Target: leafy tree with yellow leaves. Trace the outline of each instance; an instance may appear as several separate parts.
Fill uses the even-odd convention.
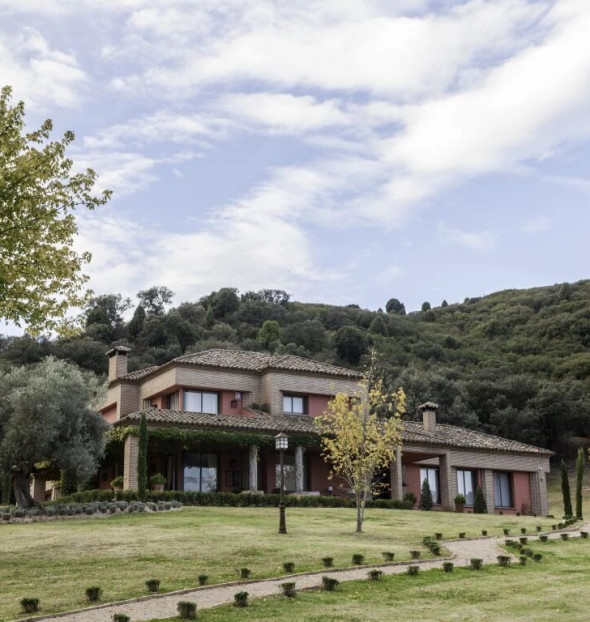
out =
[[[378,490],[381,485],[374,480],[377,473],[390,465],[395,459],[397,450],[401,445],[401,417],[405,411],[405,395],[402,389],[392,393],[385,390],[382,380],[376,375],[375,356],[372,355],[370,365],[365,372],[353,397],[340,393],[330,402],[325,415],[315,420],[322,437],[323,456],[331,466],[330,478],[340,477],[354,493],[357,511],[356,532],[362,532],[366,502],[370,495]]]
[[[81,307],[89,296],[82,290],[87,277],[82,274],[82,266],[91,259],[88,253],[77,254],[71,247],[78,228],[73,212],[79,207],[91,209],[107,202],[111,194],[108,190],[97,196],[92,193],[97,174],[90,169],[76,173],[72,173],[73,161],[66,156],[66,149],[74,139],[73,132],[66,132],[60,141],[51,141],[52,121],[46,119],[37,130],[25,132],[25,110],[23,101],[11,106],[11,87],[4,87],[0,92],[0,317],[17,324],[26,323],[30,332],[52,329],[67,330],[66,314],[70,307]]]

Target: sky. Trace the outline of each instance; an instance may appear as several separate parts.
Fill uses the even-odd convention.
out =
[[[114,191],[110,205],[79,215],[78,250],[91,250],[90,285],[97,294],[117,292],[129,297],[152,285],[168,285],[175,293],[174,302],[194,301],[220,287],[236,287],[242,292],[271,287],[288,291],[295,300],[379,308],[394,296],[411,312],[427,300],[434,306],[504,289],[540,286],[589,278],[590,120],[590,2],[586,0],[323,0],[319,2],[293,0],[0,0],[0,84],[11,84],[15,99],[24,99],[30,128],[51,117],[56,135],[72,129],[77,137],[69,152],[78,167],[91,167],[99,174],[98,187]]]

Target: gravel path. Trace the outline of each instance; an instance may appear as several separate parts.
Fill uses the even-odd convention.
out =
[[[295,581],[297,590],[321,587],[322,576],[330,576],[342,582],[367,578],[368,570],[379,569],[385,574],[398,574],[406,572],[407,565],[419,565],[422,570],[441,568],[443,561],[451,559],[456,566],[468,566],[472,558],[480,558],[485,563],[497,563],[497,556],[507,552],[498,547],[506,538],[488,537],[474,539],[462,539],[444,542],[444,546],[451,552],[451,557],[377,565],[341,570],[325,570],[309,573],[264,580],[240,582],[180,591],[54,615],[31,618],[36,621],[45,620],[59,620],[59,622],[112,622],[113,613],[125,613],[131,617],[132,622],[146,621],[155,618],[169,618],[177,616],[177,603],[182,600],[196,602],[199,610],[233,602],[235,593],[244,590],[253,598],[279,594],[281,589],[280,584],[289,581]],[[567,531],[571,537],[579,537],[581,530],[586,531],[590,530],[590,523],[586,523],[576,529],[551,532],[547,534],[550,539],[559,539],[561,531]],[[527,535],[530,541],[538,540],[538,535]],[[515,540],[519,536],[510,536]]]

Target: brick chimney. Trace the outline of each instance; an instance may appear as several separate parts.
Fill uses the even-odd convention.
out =
[[[429,432],[435,431],[436,427],[436,413],[438,409],[438,404],[431,402],[426,402],[418,407],[422,414],[423,422],[423,427],[424,431]]]
[[[131,350],[130,348],[123,346],[115,346],[106,353],[109,359],[108,377],[108,381],[112,382],[123,375],[127,373],[128,367],[128,354]]]

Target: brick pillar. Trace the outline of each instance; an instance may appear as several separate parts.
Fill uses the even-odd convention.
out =
[[[453,470],[450,464],[450,459],[448,454],[444,454],[439,457],[439,470],[441,494],[441,505],[444,510],[451,511],[455,510],[454,498],[456,494],[456,475],[454,483],[453,478]]]
[[[45,501],[45,497],[46,483],[45,479],[38,476],[34,476],[32,480],[30,488],[30,493],[34,500],[40,503]]]
[[[304,448],[299,445],[295,447],[295,484],[296,492],[300,493],[304,491],[304,469],[303,458]]]
[[[494,513],[495,511],[494,479],[494,472],[490,469],[484,469],[483,472],[482,482],[482,486],[485,498],[488,513]]]
[[[531,498],[531,511],[538,516],[545,516],[548,512],[548,505],[546,479],[545,473],[542,470],[540,471],[531,472],[529,477]]]
[[[138,437],[130,434],[125,439],[124,451],[123,490],[137,490],[138,485],[137,478],[138,456]]]
[[[395,454],[395,460],[391,463],[390,470],[390,479],[391,499],[402,500],[403,498],[403,481],[402,458],[402,454],[401,449],[397,448]]]
[[[258,490],[258,446],[252,444],[249,448],[249,491],[254,492]]]

